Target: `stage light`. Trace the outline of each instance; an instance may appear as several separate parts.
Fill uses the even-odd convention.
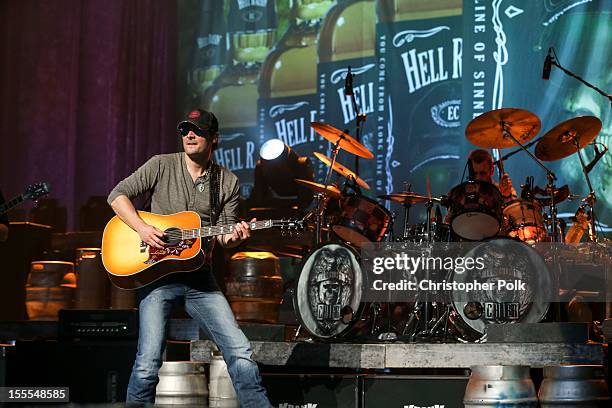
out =
[[[310,158],[300,156],[280,139],[270,139],[263,144],[260,149],[260,157],[255,168],[254,185],[249,204],[253,207],[284,208],[298,207],[303,208],[309,206],[313,198],[313,192],[296,184],[293,179],[299,178],[313,181],[314,175]]]

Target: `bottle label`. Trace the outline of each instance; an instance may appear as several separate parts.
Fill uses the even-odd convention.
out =
[[[258,103],[259,115],[259,138],[260,144],[272,138],[281,139],[285,144],[292,148],[301,156],[311,156],[313,151],[327,152],[327,141],[322,138],[311,128],[310,123],[318,120],[317,96],[313,94],[280,98],[260,98]],[[319,164],[313,160],[314,168],[318,170]]]
[[[319,117],[320,121],[331,125],[341,130],[347,129],[352,137],[356,137],[356,121],[357,113],[353,105],[352,97],[345,95],[345,79],[350,65],[353,76],[353,91],[360,113],[366,115],[366,120],[362,126],[359,141],[375,155],[373,159],[359,159],[359,176],[370,185],[371,191],[361,191],[365,194],[385,194],[385,187],[386,173],[384,169],[386,139],[384,134],[375,132],[378,116],[378,110],[376,90],[378,71],[375,56],[365,58],[319,63],[318,70]],[[342,156],[348,157],[347,161],[341,163],[355,171],[355,156]]]
[[[228,27],[230,32],[241,32],[267,30],[274,30],[277,26],[277,21],[276,17],[275,4],[274,0],[231,0],[230,5],[228,19]]]
[[[426,195],[429,186],[433,195],[446,193],[452,186],[460,183],[464,160],[464,135],[461,124],[462,31],[461,15],[434,19],[405,21],[394,23],[378,23],[377,28],[377,52],[380,74],[377,96],[379,107],[384,113],[383,123],[389,135],[388,154],[388,181],[394,191],[402,191],[404,182],[410,183],[413,191]]]
[[[248,127],[224,128],[220,129],[219,147],[214,151],[214,157],[216,162],[236,174],[240,181],[240,194],[242,198],[248,198],[251,192],[254,181],[254,170],[259,152],[258,136],[256,126]]]

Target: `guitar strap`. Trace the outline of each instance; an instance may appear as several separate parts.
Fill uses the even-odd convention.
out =
[[[210,222],[211,226],[216,225],[219,216],[221,211],[220,204],[220,179],[221,173],[219,165],[211,161],[210,174],[210,179],[209,177],[210,185]]]

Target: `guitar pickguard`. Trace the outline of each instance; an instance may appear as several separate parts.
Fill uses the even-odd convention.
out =
[[[197,239],[187,239],[179,241],[177,245],[168,246],[162,249],[153,248],[149,247],[149,258],[143,263],[148,264],[153,264],[169,256],[180,256],[183,251],[187,249],[192,247],[195,243]]]

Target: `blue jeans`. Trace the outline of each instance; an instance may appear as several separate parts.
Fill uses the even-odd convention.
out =
[[[128,386],[127,402],[154,402],[159,369],[162,364],[162,356],[166,341],[166,328],[173,304],[182,298],[185,302],[185,309],[199,325],[210,339],[216,343],[222,353],[242,408],[266,408],[271,406],[263,387],[257,365],[252,359],[252,351],[248,340],[237,324],[227,301],[220,291],[204,292],[180,283],[173,283],[157,287],[143,294],[139,309],[140,328],[137,354]]]

